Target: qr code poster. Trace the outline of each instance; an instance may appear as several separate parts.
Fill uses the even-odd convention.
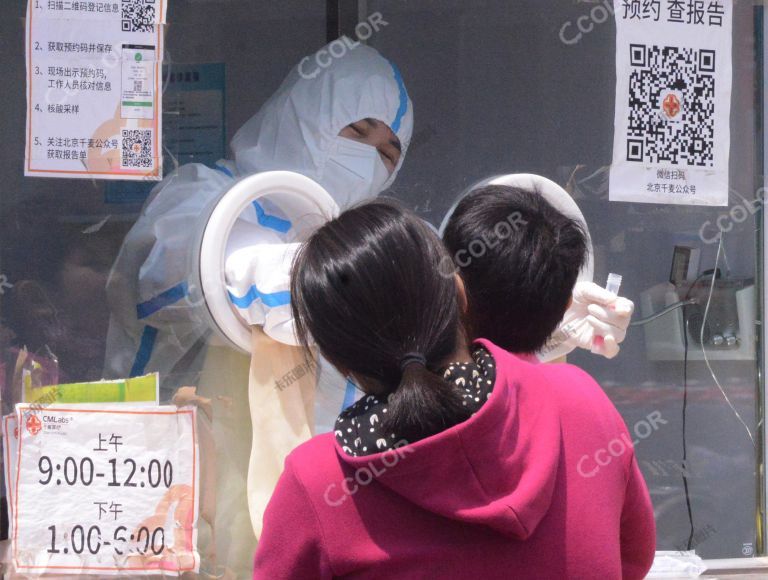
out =
[[[617,74],[613,163],[611,168],[609,198],[613,201],[694,205],[725,206],[728,202],[728,170],[730,139],[729,125],[732,78],[732,1],[614,0],[617,29],[616,65]]]
[[[162,114],[161,81],[164,34],[168,0],[91,0],[87,2],[28,0],[26,24],[27,104],[27,123],[24,172],[26,176],[146,181],[162,180]]]

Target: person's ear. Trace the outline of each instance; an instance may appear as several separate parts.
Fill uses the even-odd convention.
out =
[[[570,309],[573,304],[573,296],[572,294],[569,298],[566,308],[566,311]]]
[[[461,277],[458,273],[454,273],[454,279],[456,284],[460,308],[460,312],[464,315],[468,312],[468,302],[465,285]]]

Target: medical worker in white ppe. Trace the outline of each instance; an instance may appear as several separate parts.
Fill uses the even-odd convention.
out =
[[[202,476],[215,478],[215,507],[210,507],[215,561],[239,576],[251,567],[255,543],[261,524],[261,511],[282,468],[284,449],[259,448],[252,457],[252,438],[275,436],[284,447],[311,435],[301,420],[296,427],[291,406],[285,403],[300,387],[283,380],[293,369],[276,367],[275,360],[292,360],[284,356],[293,341],[287,294],[290,251],[285,253],[285,263],[253,273],[251,281],[227,261],[227,286],[233,302],[248,323],[262,326],[266,335],[264,367],[269,369],[259,394],[284,398],[266,403],[285,411],[285,417],[261,417],[251,398],[253,421],[249,412],[249,389],[253,390],[254,373],[249,374],[249,358],[210,340],[211,332],[204,310],[205,305],[190,269],[195,267],[190,254],[212,205],[240,178],[264,171],[291,170],[315,180],[329,192],[340,208],[382,192],[393,182],[404,159],[413,128],[413,109],[398,68],[372,48],[359,44],[337,59],[318,59],[316,54],[293,68],[275,94],[238,131],[231,142],[232,159],[219,161],[214,168],[194,163],[179,167],[154,189],[136,224],[126,237],[107,284],[111,313],[104,374],[112,378],[160,371],[166,400],[174,388],[187,384],[198,386],[198,394],[213,402],[214,472],[204,466]],[[281,210],[279,196],[252,205],[240,218],[234,229],[259,244],[275,247],[293,242],[291,218]],[[321,364],[316,401],[319,423],[329,429],[341,408],[345,393],[345,380],[337,374],[329,376]],[[314,370],[299,381],[316,383]],[[200,517],[205,520],[206,505],[203,497]],[[306,71],[311,63],[323,63],[314,70]],[[317,53],[328,55],[328,46]]]
[[[127,236],[107,284],[112,314],[104,369],[107,375],[121,377],[152,371],[161,372],[170,384],[182,384],[192,377],[184,376],[194,345],[208,333],[193,312],[200,307],[189,273],[190,265],[183,258],[195,237],[200,213],[241,177],[264,171],[288,169],[314,179],[330,193],[341,208],[381,192],[394,181],[404,159],[413,128],[413,109],[401,76],[395,65],[367,46],[358,45],[339,58],[319,61],[328,64],[307,75],[308,64],[293,69],[274,95],[240,129],[231,141],[233,159],[219,161],[214,169],[195,162],[179,167],[153,190],[141,216]],[[270,243],[290,238],[290,225],[277,207],[254,206],[252,213],[241,216],[244,227],[253,226],[254,233]],[[179,380],[173,380],[174,373],[181,373]]]

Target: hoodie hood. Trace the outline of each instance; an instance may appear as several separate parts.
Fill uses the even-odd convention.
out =
[[[231,142],[237,172],[242,175],[271,170],[295,171],[313,179],[325,187],[326,163],[338,146],[338,134],[347,125],[365,118],[372,118],[386,123],[401,141],[402,152],[397,166],[382,188],[386,189],[395,179],[405,157],[413,128],[413,109],[401,75],[395,64],[381,56],[375,49],[343,37],[301,60],[291,71],[280,87],[255,115],[240,128]],[[341,207],[360,200],[345,199],[342,194],[332,193]]]
[[[442,516],[471,524],[484,525],[513,538],[526,539],[534,532],[550,507],[560,458],[561,436],[559,417],[553,406],[537,404],[541,400],[549,397],[550,388],[542,368],[504,351],[489,342],[481,340],[496,362],[497,373],[495,386],[487,402],[470,419],[445,431],[412,444],[401,442],[394,451],[359,457],[349,456],[336,444],[340,459],[354,469],[367,468],[376,475],[377,481],[416,506]]]

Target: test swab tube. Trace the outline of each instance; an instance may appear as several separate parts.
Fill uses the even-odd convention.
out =
[[[622,280],[622,275],[614,273],[609,273],[605,289],[613,295],[618,296]],[[593,337],[592,348],[592,352],[599,352],[604,345],[604,337],[599,335]]]
[[[622,280],[622,275],[613,273],[609,273],[605,289],[615,295],[618,296]]]

